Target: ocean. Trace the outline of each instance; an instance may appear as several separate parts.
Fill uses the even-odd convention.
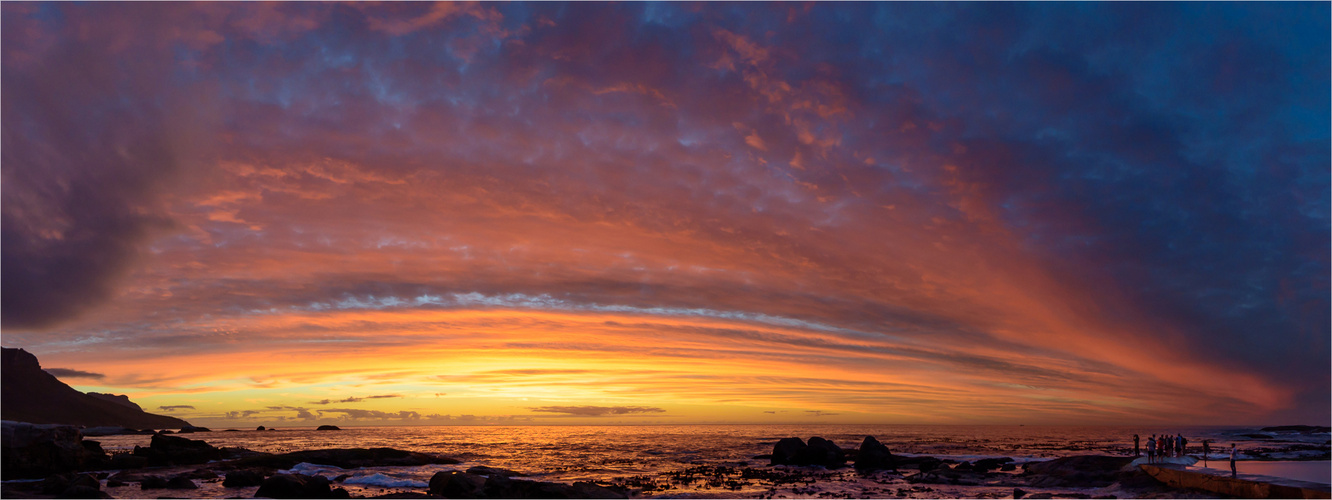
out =
[[[720,467],[767,467],[768,460],[753,457],[771,453],[774,444],[781,438],[820,436],[848,449],[857,447],[865,436],[873,436],[899,455],[927,455],[964,461],[1007,456],[1019,463],[1086,454],[1131,455],[1133,434],[1140,434],[1143,444],[1151,434],[1182,434],[1189,439],[1190,454],[1199,455],[1203,439],[1212,441],[1212,460],[1223,460],[1222,451],[1237,442],[1242,459],[1274,461],[1326,459],[1329,447],[1328,433],[1265,432],[1254,428],[1214,427],[997,426],[864,425],[685,425],[677,426],[423,426],[346,427],[336,432],[293,427],[264,431],[216,431],[182,435],[220,447],[241,447],[256,451],[279,453],[311,449],[385,447],[443,455],[461,460],[461,464],[414,467],[379,467],[349,470],[315,464],[301,464],[294,472],[334,477],[348,475],[342,485],[355,495],[371,496],[399,491],[423,491],[433,473],[481,465],[509,469],[526,474],[528,479],[565,482],[586,481],[632,485],[655,484],[641,497],[848,497],[877,496],[886,482],[857,477],[851,470],[829,472],[821,481],[781,492],[759,483],[740,485],[688,480],[701,470]],[[93,436],[109,452],[125,452],[148,444],[150,436],[145,435]],[[253,493],[205,481],[190,496],[218,498],[246,496]],[[955,491],[908,492],[908,496],[992,496],[990,491],[962,489]],[[133,486],[106,489],[116,498],[141,497],[144,492]]]

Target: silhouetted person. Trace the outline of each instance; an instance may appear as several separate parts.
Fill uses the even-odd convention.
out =
[[[1232,442],[1230,452],[1230,467],[1232,471],[1232,477],[1237,477],[1236,460],[1236,444]]]
[[[1185,455],[1187,441],[1181,434],[1177,434],[1176,438],[1177,448],[1177,456],[1182,457]]]
[[[1207,467],[1207,458],[1210,451],[1210,446],[1208,440],[1204,439],[1202,447],[1203,448],[1204,466]]]
[[[1155,462],[1157,443],[1156,436],[1154,435],[1148,439],[1147,444],[1147,453],[1149,461],[1148,463],[1153,463]]]
[[[1136,457],[1141,456],[1140,449],[1140,440],[1139,435],[1135,434],[1133,435],[1134,445],[1134,456]]]

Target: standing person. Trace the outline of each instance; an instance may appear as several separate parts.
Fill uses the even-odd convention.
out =
[[[1203,449],[1203,455],[1205,467],[1207,466],[1207,460],[1210,450],[1209,440],[1204,439],[1202,447]]]
[[[1177,434],[1178,450],[1178,456],[1182,457],[1185,456],[1187,441],[1181,434]]]
[[[1138,434],[1133,434],[1134,446],[1134,456],[1136,457],[1141,456],[1140,449],[1140,438]]]
[[[1230,467],[1232,471],[1232,477],[1237,477],[1236,460],[1236,444],[1232,442],[1230,452]]]
[[[1149,460],[1148,463],[1155,463],[1156,447],[1157,444],[1155,435],[1154,435],[1148,439],[1147,444],[1147,455]]]

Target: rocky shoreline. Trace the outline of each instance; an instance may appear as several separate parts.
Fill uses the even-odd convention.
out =
[[[1130,457],[1078,456],[1021,464],[1007,457],[982,459],[971,462],[932,457],[895,455],[872,436],[847,450],[824,438],[787,438],[775,443],[773,453],[733,464],[693,466],[653,475],[613,478],[604,482],[576,481],[571,484],[522,479],[523,473],[485,466],[436,472],[427,484],[407,482],[375,497],[350,493],[347,473],[333,478],[298,473],[293,470],[311,464],[349,470],[370,467],[404,467],[459,464],[454,458],[388,448],[317,449],[284,453],[263,453],[240,448],[218,448],[200,440],[154,433],[148,446],[136,447],[131,453],[105,454],[97,441],[84,439],[77,427],[36,424],[4,422],[4,478],[31,480],[6,482],[0,496],[7,498],[112,498],[108,490],[140,497],[190,497],[192,491],[207,483],[219,483],[236,497],[297,498],[616,498],[678,496],[737,496],[763,498],[815,496],[830,498],[896,497],[1115,498],[1115,494],[1094,494],[1087,491],[1113,490],[1121,496],[1171,498],[1206,497],[1198,492],[1166,486],[1132,465]]]

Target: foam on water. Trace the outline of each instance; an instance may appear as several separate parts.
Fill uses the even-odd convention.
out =
[[[375,473],[370,475],[353,477],[345,480],[343,484],[354,484],[374,486],[389,488],[399,488],[403,487],[424,488],[428,486],[427,482],[408,479],[400,479],[392,477],[379,473]]]

